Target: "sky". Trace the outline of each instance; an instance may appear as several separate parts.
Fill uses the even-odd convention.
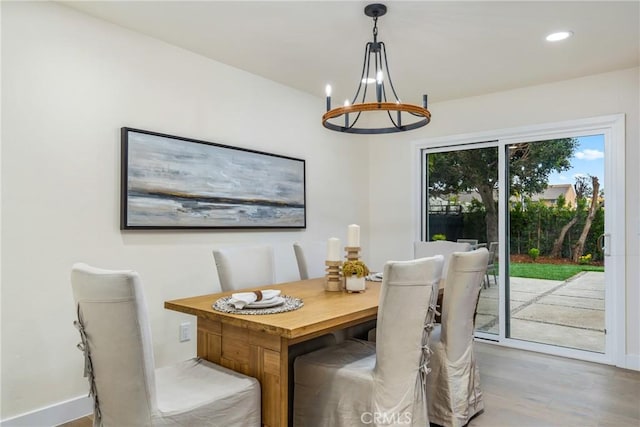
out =
[[[586,176],[590,175],[599,177],[600,186],[601,190],[605,188],[604,181],[604,134],[578,137],[579,145],[570,161],[573,169],[559,173],[553,172],[549,177],[549,184],[565,184],[569,183],[574,184],[577,176],[582,175]]]

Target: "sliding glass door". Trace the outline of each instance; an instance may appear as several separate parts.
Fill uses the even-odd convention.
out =
[[[510,262],[509,267],[509,280],[505,282],[508,308],[505,335],[511,338],[544,344],[601,353],[605,353],[605,259],[602,247],[605,232],[604,153],[604,135],[586,135],[577,137],[519,143],[505,146],[506,153],[509,190],[507,215]]]
[[[485,247],[491,253],[477,308],[475,325],[476,337],[501,342],[512,346],[614,364],[613,350],[624,355],[624,199],[624,172],[619,170],[623,153],[619,148],[621,120],[612,115],[601,120],[602,126],[584,121],[574,128],[560,126],[557,132],[539,132],[548,138],[535,138],[536,132],[509,135],[490,141],[446,141],[421,148],[421,187],[420,236],[423,241],[442,240],[471,242],[474,247]]]
[[[498,334],[499,326],[499,245],[498,172],[498,148],[495,142],[457,148],[449,147],[442,150],[429,150],[424,156],[424,195],[425,205],[422,240],[426,241],[441,240],[469,242],[473,248],[485,247],[491,252],[487,275],[485,276],[476,315],[476,330],[488,334]]]

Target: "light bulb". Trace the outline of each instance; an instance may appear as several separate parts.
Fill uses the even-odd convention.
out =
[[[568,31],[562,31],[550,34],[546,37],[546,40],[551,42],[560,41],[568,38],[572,36],[574,32]]]
[[[381,84],[383,79],[383,75],[382,70],[379,70],[377,73],[376,80],[378,84]]]
[[[325,89],[326,95],[327,97],[331,96],[331,92],[332,90],[331,85],[327,84]]]
[[[350,105],[350,103],[348,99],[347,98],[344,102],[344,106],[346,107]]]

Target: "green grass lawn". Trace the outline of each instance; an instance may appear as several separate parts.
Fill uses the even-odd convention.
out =
[[[510,276],[517,277],[534,278],[550,280],[565,280],[573,276],[582,271],[597,271],[604,272],[604,267],[600,266],[584,265],[560,264],[525,263],[524,263],[510,263]]]

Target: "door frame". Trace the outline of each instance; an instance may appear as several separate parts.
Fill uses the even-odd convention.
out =
[[[497,144],[499,159],[499,170],[504,171],[506,159],[504,147],[513,143],[539,141],[568,137],[584,136],[591,134],[603,134],[605,143],[605,180],[607,187],[607,213],[605,217],[605,232],[611,235],[609,251],[610,255],[606,258],[605,315],[606,342],[604,354],[512,339],[505,336],[505,291],[506,263],[500,263],[500,301],[499,305],[500,331],[496,344],[511,347],[625,367],[626,363],[625,244],[626,229],[625,216],[625,114],[614,114],[588,118],[463,134],[432,138],[413,141],[414,167],[414,176],[420,177],[420,185],[414,185],[414,200],[420,200],[416,210],[414,229],[415,238],[419,240],[422,236],[423,226],[422,210],[424,205],[423,192],[425,177],[423,171],[423,150],[442,151],[448,147],[470,146],[477,141],[479,145],[473,144],[473,148]],[[506,219],[505,215],[508,198],[506,194],[506,184],[502,178],[499,182],[499,211],[500,248],[506,248]],[[481,338],[495,339],[488,336],[481,335]]]

